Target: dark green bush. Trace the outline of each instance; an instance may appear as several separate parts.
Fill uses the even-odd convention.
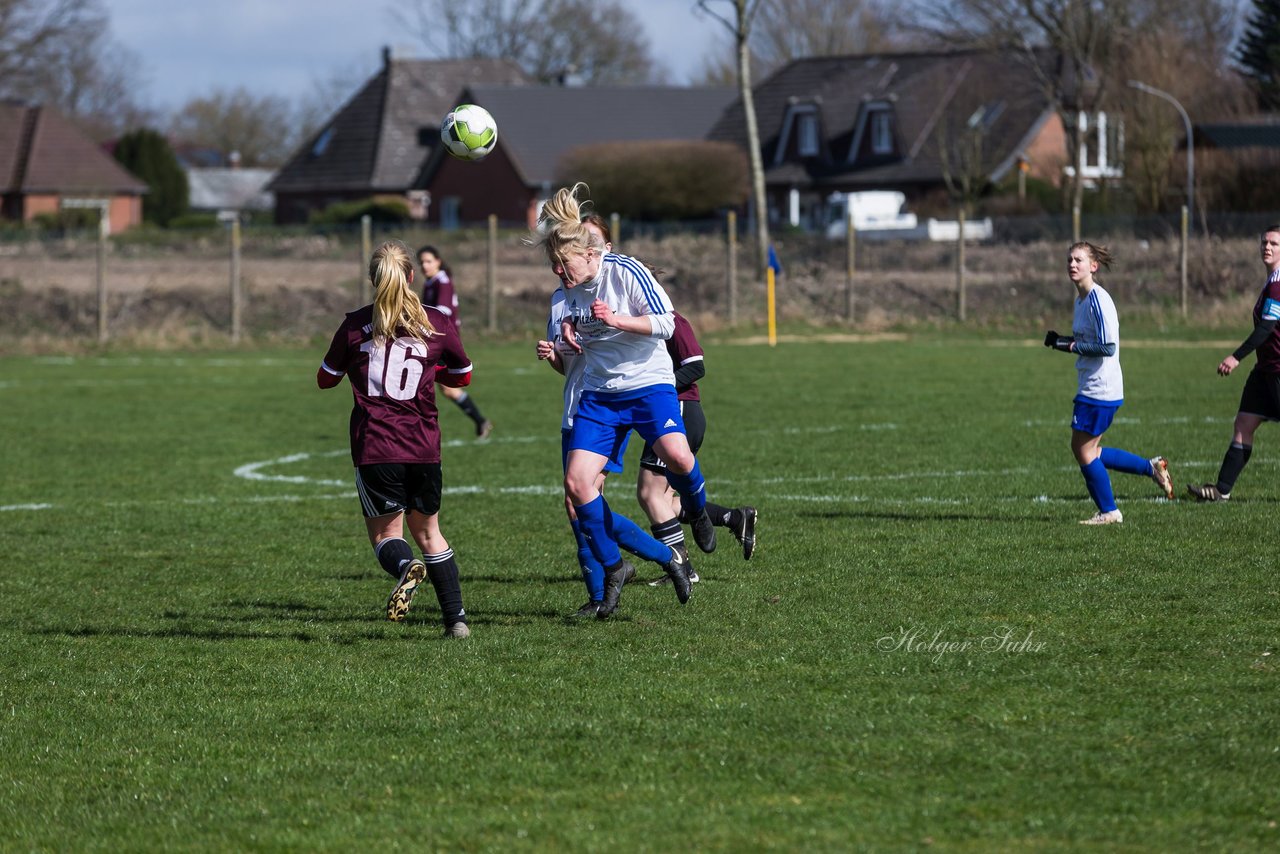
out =
[[[735,208],[747,200],[749,189],[749,172],[745,153],[735,145],[717,142],[651,141],[628,143],[609,143],[577,147],[567,152],[558,169],[559,183],[566,186],[578,181],[587,183],[596,211],[606,215],[615,212],[627,217],[649,221],[705,219],[726,208]]]

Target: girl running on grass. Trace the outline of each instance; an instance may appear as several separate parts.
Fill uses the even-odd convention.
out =
[[[1101,439],[1123,402],[1123,381],[1119,358],[1119,323],[1116,308],[1110,296],[1093,278],[1100,265],[1109,269],[1112,257],[1108,249],[1086,242],[1077,242],[1069,248],[1068,275],[1077,290],[1071,336],[1062,336],[1051,330],[1046,334],[1044,345],[1060,351],[1077,354],[1078,392],[1074,399],[1071,446],[1090,494],[1097,507],[1097,513],[1080,523],[1087,525],[1121,524],[1123,517],[1115,502],[1108,469],[1152,478],[1169,500],[1174,497],[1165,457],[1159,456],[1147,459],[1120,449],[1100,447]]]
[[[380,566],[397,581],[387,604],[387,620],[403,621],[418,585],[429,577],[442,610],[446,637],[465,638],[470,634],[463,607],[455,555],[439,528],[442,485],[438,414],[434,394],[435,383],[459,388],[469,384],[472,368],[455,325],[436,308],[425,308],[412,288],[413,262],[406,247],[397,240],[380,245],[371,258],[369,274],[375,293],[374,302],[348,314],[335,334],[316,377],[321,389],[336,387],[348,376],[355,401],[350,420],[350,438],[355,480],[370,541]],[[419,560],[403,536],[406,513],[410,531],[423,555]]]

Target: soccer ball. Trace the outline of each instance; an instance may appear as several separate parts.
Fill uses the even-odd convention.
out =
[[[446,115],[442,123],[440,134],[446,149],[451,155],[464,160],[477,161],[489,154],[497,143],[497,129],[493,117],[483,108],[473,104],[464,104],[456,107]]]

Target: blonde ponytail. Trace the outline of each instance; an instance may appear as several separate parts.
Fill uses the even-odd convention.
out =
[[[395,240],[382,243],[372,255],[369,267],[369,278],[375,290],[374,307],[374,340],[379,343],[394,340],[398,329],[404,329],[411,336],[423,341],[438,333],[431,324],[419,297],[411,288],[413,264],[405,244]]]

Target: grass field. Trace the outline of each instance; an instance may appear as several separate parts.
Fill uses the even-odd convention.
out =
[[[1073,360],[1030,341],[922,334],[904,341],[787,343],[775,348],[708,339],[708,438],[701,458],[716,500],[761,508],[760,549],[748,564],[723,532],[719,551],[694,559],[703,580],[682,609],[668,588],[628,586],[614,620],[577,622],[566,617],[585,599],[559,497],[559,380],[522,344],[472,343],[475,397],[498,426],[493,442],[474,444],[466,418],[446,403],[444,531],[458,555],[472,638],[443,641],[434,597],[426,590],[404,625],[380,619],[389,584],[364,540],[345,442],[350,390],[316,391],[313,376],[323,349],[5,359],[0,364],[0,843],[2,850],[908,850],[1250,850],[1280,847],[1280,586],[1270,534],[1280,502],[1280,433],[1267,427],[1229,505],[1161,501],[1149,479],[1114,476],[1125,524],[1096,530],[1075,524],[1093,512],[1067,444]],[[1158,336],[1128,332],[1123,354],[1128,400],[1107,444],[1169,459],[1178,488],[1214,477],[1244,376],[1221,380],[1212,369],[1235,342],[1162,347]],[[638,516],[628,475],[611,487],[612,505]]]

